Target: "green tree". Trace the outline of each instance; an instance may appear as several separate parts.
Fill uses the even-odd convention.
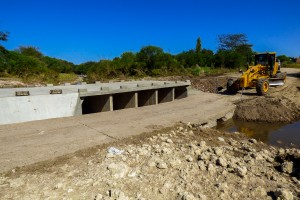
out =
[[[291,60],[288,56],[284,55],[280,55],[276,57],[283,63],[284,62],[290,62]]]
[[[92,65],[89,69],[87,73],[89,80],[89,81],[94,82],[92,81],[102,80],[108,78],[114,78],[116,77],[118,73],[117,72],[114,64],[113,61],[109,60],[100,60],[100,61]]]
[[[4,72],[8,66],[7,67],[7,63],[6,56],[8,52],[1,44],[0,47],[0,73]],[[8,39],[8,37],[9,33],[7,32],[0,31],[0,41],[7,41]]]
[[[159,61],[159,58],[161,58],[161,55],[164,53],[162,48],[154,46],[145,46],[147,47],[143,47],[137,54],[137,61],[141,63],[142,65],[146,67],[146,71],[150,70],[150,71],[155,68],[159,66],[156,65],[155,67],[155,63]]]
[[[202,48],[201,44],[201,40],[199,36],[197,39],[196,45],[196,49],[195,50],[197,54],[200,54]]]
[[[210,67],[214,66],[214,55],[213,51],[205,49],[202,49],[201,52],[201,61],[200,66],[205,66]]]
[[[7,51],[4,47],[0,45],[0,73],[5,72],[8,67],[7,58],[8,53],[9,55],[9,51]]]
[[[45,62],[48,68],[49,69],[55,71],[59,73],[73,73],[74,69],[73,68],[75,67],[74,64],[63,60],[50,57],[46,56],[42,58],[42,61]]]
[[[253,45],[249,44],[248,43],[247,35],[245,34],[221,34],[223,35],[218,35],[218,44],[219,42],[218,50],[227,50],[232,51],[236,50],[239,46],[247,46],[251,48],[252,46]]]
[[[176,59],[178,60],[180,64],[186,68],[189,68],[197,64],[197,55],[194,50],[188,50],[190,51],[185,51],[176,55]]]
[[[25,79],[26,80],[30,77],[36,75],[44,73],[47,71],[46,64],[44,63],[40,60],[34,57],[28,56],[23,55],[17,52],[11,51],[9,57],[9,66],[10,64],[9,72],[12,74],[17,75],[17,76]]]
[[[122,74],[126,75],[130,75],[132,72],[133,68],[135,68],[137,66],[136,61],[136,54],[131,52],[124,52],[121,56],[119,60],[118,61],[119,65],[118,69]]]
[[[250,61],[252,54],[253,56],[252,45],[248,43],[247,35],[243,34],[224,34],[222,35],[218,35],[218,40],[219,44],[217,53],[215,57],[216,65],[217,66],[225,67],[230,68],[235,68],[240,67],[246,64]]]
[[[29,46],[21,46],[17,51],[21,53],[23,55],[30,56],[40,59],[43,57],[43,54],[39,51],[37,47]]]
[[[76,66],[75,67],[75,73],[80,74],[87,74],[90,70],[92,68],[98,63],[96,62],[91,61],[87,62],[80,64]]]
[[[0,31],[0,41],[7,41],[8,39],[9,33],[7,32]]]

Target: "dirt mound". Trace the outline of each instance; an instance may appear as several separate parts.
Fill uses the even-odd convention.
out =
[[[226,87],[227,81],[229,77],[225,76],[211,76],[197,77],[179,76],[174,76],[170,77],[162,77],[157,79],[157,80],[164,81],[181,81],[190,80],[191,82],[192,87],[201,91],[206,92],[212,93],[216,93],[222,89],[225,89]]]
[[[291,122],[296,121],[300,119],[300,111],[299,106],[289,99],[282,96],[280,98],[276,97],[259,97],[252,99],[244,100],[238,103],[236,109],[234,113],[234,118],[237,119],[247,121],[275,122]]]
[[[203,79],[197,78],[195,78],[191,79],[191,83],[193,88],[195,88],[204,92],[216,93],[220,90],[226,88],[227,81],[228,77],[207,77]]]

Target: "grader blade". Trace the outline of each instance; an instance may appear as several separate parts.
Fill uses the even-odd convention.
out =
[[[275,78],[270,78],[269,81],[269,85],[272,86],[281,86],[285,84],[285,79]]]

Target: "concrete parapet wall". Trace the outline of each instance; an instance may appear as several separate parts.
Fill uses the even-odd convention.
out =
[[[17,97],[8,97],[0,98],[0,124],[7,124],[38,120],[53,118],[63,117],[74,116],[76,111],[78,102],[79,94],[77,93],[70,94],[48,95],[27,96]]]

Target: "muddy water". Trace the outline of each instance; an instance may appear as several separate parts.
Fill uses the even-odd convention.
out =
[[[218,123],[217,129],[230,132],[241,132],[252,138],[254,138],[260,141],[264,142],[268,144],[284,147],[295,148],[300,148],[300,121],[289,124],[279,124],[261,123],[247,122],[234,120],[230,120],[226,122]]]

